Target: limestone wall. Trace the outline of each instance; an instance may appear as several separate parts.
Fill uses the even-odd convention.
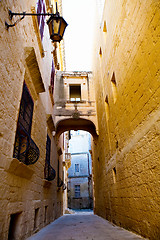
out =
[[[95,38],[93,76],[95,83],[98,122],[99,128],[99,140],[95,146],[93,166],[94,172],[95,212],[96,213],[116,224],[131,230],[151,239],[159,239],[160,215],[159,211],[160,205],[160,163],[159,159],[160,147],[159,143],[160,137],[160,130],[159,126],[160,116],[159,112],[160,104],[160,77],[159,73],[160,63],[160,57],[159,53],[160,45],[160,28],[159,23],[160,9],[160,5],[159,1],[133,1],[129,0],[111,1],[105,1],[103,16],[97,19]]]
[[[41,42],[39,31],[35,21],[35,17],[26,17],[14,27],[8,29],[8,32],[5,28],[5,21],[12,25],[19,17],[13,17],[12,21],[9,20],[8,13],[8,9],[17,12],[21,12],[25,11],[30,12],[36,10],[36,1],[31,0],[25,1],[16,1],[2,0],[0,3],[0,30],[1,34],[0,39],[0,71],[1,75],[0,92],[1,96],[0,109],[1,118],[0,131],[0,148],[1,152],[0,165],[0,239],[8,239],[9,231],[18,240],[26,238],[62,214],[62,196],[57,201],[57,178],[50,182],[44,179],[44,172],[46,153],[46,146],[47,132],[51,140],[51,165],[57,172],[57,159],[58,159],[56,142],[52,134],[54,125],[52,121],[48,121],[48,113],[52,120],[52,109],[53,107],[49,91],[52,61],[52,53],[53,48],[49,36],[48,28],[45,23],[43,41]],[[31,137],[38,147],[40,152],[40,156],[38,160],[35,164],[28,166],[13,158],[13,152],[22,91],[24,80],[26,84],[34,103],[33,115],[31,133]],[[59,194],[61,196],[62,190]]]

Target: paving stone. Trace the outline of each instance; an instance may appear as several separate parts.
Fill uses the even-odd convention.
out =
[[[87,213],[77,212],[69,215],[65,215],[56,220],[29,238],[27,239],[30,240],[52,240],[50,239],[59,240],[132,240],[145,239],[140,236],[130,232],[122,228],[113,225],[113,224],[102,218],[89,212]]]

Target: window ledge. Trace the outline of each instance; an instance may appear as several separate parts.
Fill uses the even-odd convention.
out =
[[[34,171],[28,166],[18,160],[19,159],[14,158],[13,158],[10,163],[5,170],[7,171],[5,172],[8,172],[12,174],[23,178],[30,179],[34,173]]]
[[[29,72],[31,76],[32,81],[35,87],[35,89],[37,93],[38,94],[46,91],[45,90],[45,89],[41,73],[40,68],[39,70],[39,65],[35,51],[36,50],[32,47],[25,47],[25,61],[28,68]]]
[[[75,101],[67,100],[67,103],[72,104],[80,104],[81,103],[86,104],[87,103],[86,100]]]

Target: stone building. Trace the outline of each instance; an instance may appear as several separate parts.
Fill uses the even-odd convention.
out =
[[[81,130],[88,131],[92,136],[95,142],[97,137],[97,121],[95,100],[94,91],[94,87],[92,75],[92,72],[88,71],[58,71],[56,75],[55,81],[54,108],[54,116],[55,130],[57,138],[65,131],[76,130]],[[86,165],[87,169],[85,175],[87,175],[87,183],[85,179],[86,189],[93,184],[88,183],[93,181],[90,177],[90,173],[88,173],[88,165]],[[86,149],[87,154],[84,154],[84,160],[87,164],[88,160],[88,155],[90,159],[90,154]],[[87,190],[87,192],[90,196],[87,195],[87,199],[92,198],[92,189]],[[93,202],[89,200],[85,207],[92,207],[90,202]],[[76,144],[74,144],[74,151],[76,151]],[[69,155],[69,165],[71,158]],[[72,153],[68,152],[70,153],[66,153],[66,157],[67,155]],[[79,151],[82,152],[82,149]],[[73,160],[73,154],[72,157]],[[66,160],[67,163],[67,157]]]
[[[29,17],[13,16],[12,20],[9,19],[8,9],[14,12],[55,12],[55,2],[58,2],[58,10],[62,13],[62,1],[40,0],[17,1],[11,0],[0,0],[0,71],[1,75],[0,92],[1,96],[0,109],[1,118],[0,131],[0,148],[1,152],[0,163],[0,239],[25,239],[50,222],[62,215],[67,204],[65,182],[67,178],[66,171],[70,165],[70,155],[66,147],[67,134],[63,132],[71,130],[85,130],[91,133],[93,138],[92,148],[94,191],[94,212],[114,223],[150,239],[157,240],[160,234],[160,203],[160,163],[159,159],[160,121],[159,101],[160,95],[160,49],[160,2],[156,0],[141,1],[135,0],[96,0],[97,8],[95,19],[95,40],[93,60],[93,72],[65,72],[64,42],[52,44],[49,38],[49,33],[46,21],[47,17]],[[5,21],[14,26],[6,29]]]
[[[54,120],[57,137],[62,133],[69,130],[85,130],[89,132],[94,136],[97,137],[97,124],[96,109],[94,91],[94,87],[92,75],[92,72],[88,71],[58,71],[56,75],[55,81],[54,102]]]
[[[95,35],[93,77],[95,85],[99,137],[92,153],[93,157],[95,205],[95,213],[116,224],[139,234],[150,239],[159,239],[160,233],[160,205],[159,201],[160,197],[160,159],[159,161],[160,150],[160,85],[160,1],[151,1],[125,0],[115,1],[110,0],[108,1],[97,1],[97,10]]]
[[[55,131],[57,138],[65,131],[65,136],[68,135],[68,131],[73,130],[83,130],[87,131],[91,133],[96,140],[97,136],[97,127],[96,110],[94,94],[94,88],[92,76],[92,72],[88,71],[58,71],[56,75],[55,81],[54,102],[54,115]],[[65,162],[62,163],[68,169],[71,163],[71,152],[66,150],[65,158]],[[85,153],[85,159],[88,163],[88,157],[89,153],[87,148],[87,156]],[[87,181],[86,186],[88,186],[88,170],[87,172]],[[90,195],[92,199],[92,191],[90,188]],[[65,173],[65,178],[67,181],[67,176]],[[67,202],[65,200],[65,206],[67,206]],[[74,149],[76,146],[74,143]],[[66,145],[64,149],[67,149]],[[88,164],[86,168],[88,169]],[[90,204],[86,205],[89,206]]]
[[[68,170],[68,207],[72,209],[89,209],[93,208],[93,203],[92,182],[92,169],[91,156],[89,151],[91,148],[91,136],[88,132],[79,130],[77,131],[71,131],[71,138],[69,142],[69,151],[71,154],[71,165],[69,169]]]
[[[64,148],[63,165],[63,179],[62,179],[64,183],[63,186],[63,191],[64,189],[63,196],[63,214],[68,213],[69,213],[68,208],[68,195],[67,191],[68,183],[68,170],[71,165],[71,155],[68,150],[69,148],[69,140],[70,136],[69,131],[68,131],[64,133]]]
[[[55,12],[55,2],[48,0],[40,0],[16,1],[2,0],[0,3],[0,30],[1,34],[0,41],[0,69],[1,77],[0,92],[1,96],[0,111],[1,116],[0,135],[0,146],[1,150],[0,165],[0,239],[24,239],[58,217],[63,213],[63,185],[62,165],[64,149],[63,134],[57,142],[53,133],[55,129],[53,118],[53,110],[54,100],[53,96],[54,88],[54,76],[56,71],[65,69],[64,47],[63,43],[56,43],[52,44],[50,38],[45,16],[25,16],[25,19],[20,20],[21,16],[13,16],[12,20],[9,19],[8,8],[13,12],[30,12],[34,13]],[[5,22],[16,26],[5,29]],[[60,12],[61,10],[61,1],[58,1],[58,6]]]

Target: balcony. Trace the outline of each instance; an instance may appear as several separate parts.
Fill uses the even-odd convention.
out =
[[[56,116],[60,116],[71,117],[76,118],[76,114],[78,118],[81,117],[88,117],[95,116],[96,114],[95,105],[95,101],[82,101],[84,100],[78,101],[72,101],[69,100],[61,102],[56,102],[55,107],[55,114]]]
[[[69,167],[70,169],[71,163],[71,153],[65,153],[65,166],[67,171],[68,169]]]
[[[25,164],[25,165],[29,165],[34,164],[38,160],[40,153],[39,149],[28,133],[26,132],[22,126],[19,126],[17,129],[15,142],[14,151],[13,157],[17,159],[21,162]]]

